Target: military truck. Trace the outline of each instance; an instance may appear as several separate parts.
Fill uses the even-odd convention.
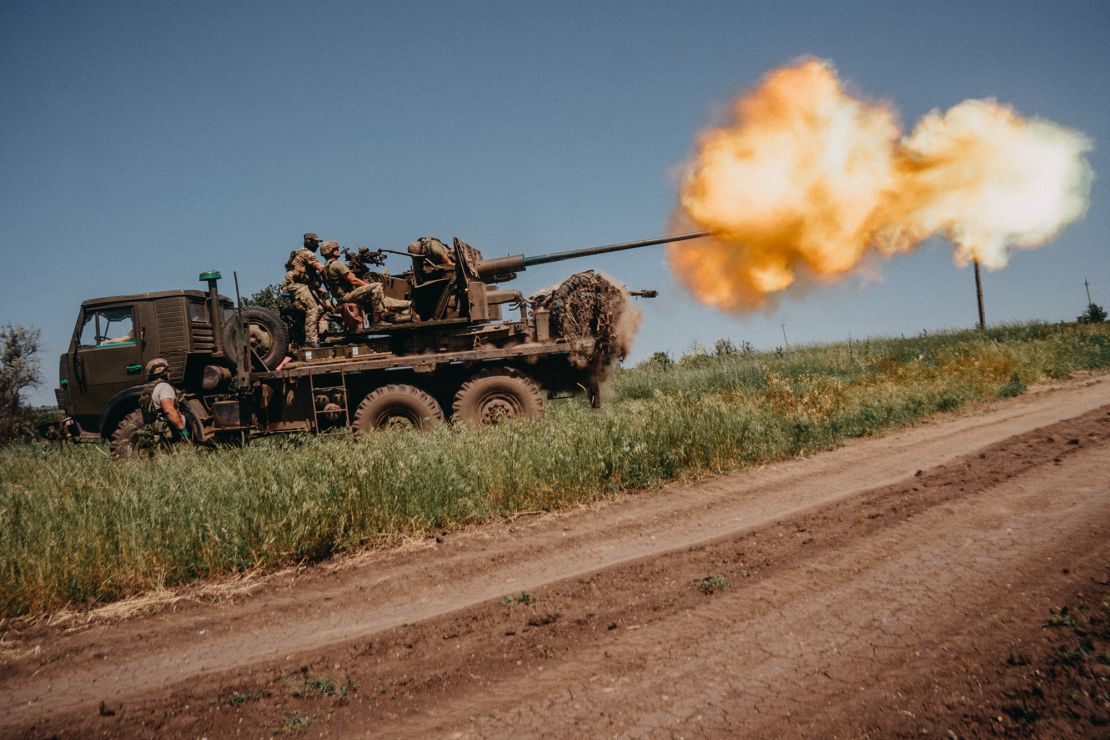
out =
[[[595,272],[579,273],[550,290],[526,298],[517,290],[497,286],[530,266],[591,255],[697,238],[702,232],[527,257],[516,255],[487,260],[469,244],[454,238],[450,264],[434,269],[421,254],[412,254],[412,270],[393,276],[371,270],[383,253],[348,255],[365,277],[381,282],[387,295],[413,301],[413,321],[388,325],[349,306],[337,306],[322,346],[309,347],[290,340],[304,322],[265,308],[237,306],[218,291],[219,272],[201,273],[208,290],[177,290],[84,300],[68,351],[60,357],[57,402],[83,436],[108,439],[117,457],[137,451],[143,419],[137,405],[144,385],[143,365],[155,356],[168,359],[172,384],[183,391],[183,408],[195,440],[202,444],[241,440],[250,435],[348,428],[360,433],[393,426],[428,428],[449,419],[485,425],[517,417],[540,417],[550,396],[585,391],[596,406],[600,401],[599,382],[624,347],[618,333],[628,294]]]

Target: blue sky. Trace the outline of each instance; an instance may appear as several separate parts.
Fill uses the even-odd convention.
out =
[[[418,235],[459,236],[492,256],[535,253],[662,235],[675,200],[676,173],[691,151],[696,134],[767,70],[807,54],[831,59],[855,91],[896,104],[907,127],[927,111],[973,97],[993,97],[1023,112],[1081,130],[1096,142],[1090,160],[1096,174],[1088,216],[1047,247],[1017,254],[1005,270],[984,275],[988,322],[1072,319],[1085,308],[1084,276],[1097,303],[1110,304],[1110,200],[1100,176],[1110,170],[1110,2],[627,2],[396,2],[136,2],[66,3],[7,0],[0,5],[0,226],[13,253],[0,277],[0,321],[42,329],[44,384],[30,400],[47,404],[81,299],[103,295],[197,286],[201,270],[237,271],[244,293],[280,279],[288,252],[308,229],[347,245],[401,248]],[[645,314],[633,361],[660,350],[679,355],[724,336],[768,349],[783,344],[783,326],[792,344],[973,326],[976,302],[971,270],[954,267],[949,246],[936,240],[861,277],[783,297],[772,312],[735,317],[699,305],[668,275],[662,247],[530,269],[517,283],[527,294],[583,268],[598,267],[634,288],[657,288],[661,298],[640,302]]]

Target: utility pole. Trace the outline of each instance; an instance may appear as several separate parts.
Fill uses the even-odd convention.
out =
[[[1088,301],[1088,305],[1091,305],[1093,303],[1090,292],[1089,287],[1089,282],[1085,276],[1084,283],[1085,287]]]
[[[976,258],[973,259],[978,309],[978,329],[981,331],[985,330],[985,312],[979,262]]]
[[[788,349],[788,342],[785,328],[785,324],[784,321],[781,325],[784,339],[784,349]]]

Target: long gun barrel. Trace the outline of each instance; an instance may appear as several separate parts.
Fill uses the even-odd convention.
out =
[[[711,235],[713,232],[705,231],[608,245],[589,247],[581,249],[532,256],[514,255],[481,261],[476,268],[479,276],[485,279],[507,279],[499,276],[510,276],[514,273],[522,271],[530,266],[543,264],[581,257],[695,239]]]

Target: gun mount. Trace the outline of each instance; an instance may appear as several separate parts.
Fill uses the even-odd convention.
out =
[[[523,297],[518,290],[500,288],[495,284],[512,280],[529,267],[590,256],[706,237],[711,232],[697,232],[528,256],[521,254],[485,259],[479,250],[456,237],[453,241],[451,264],[429,270],[426,264],[427,256],[413,254],[414,270],[394,277],[379,277],[388,295],[412,300],[417,314],[422,322],[459,321],[480,323],[500,319],[499,306],[505,304],[521,304],[524,319]]]

